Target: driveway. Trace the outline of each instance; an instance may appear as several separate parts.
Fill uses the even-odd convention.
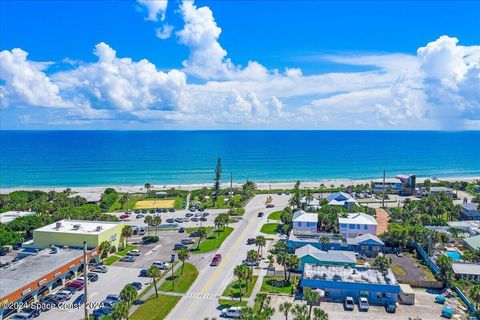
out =
[[[393,263],[398,265],[404,269],[407,274],[399,276],[396,275],[396,277],[399,282],[403,282],[423,280],[429,280],[424,273],[423,266],[417,262],[415,258],[408,254],[403,255],[405,256],[400,257],[394,254],[388,254],[385,256],[392,260]]]

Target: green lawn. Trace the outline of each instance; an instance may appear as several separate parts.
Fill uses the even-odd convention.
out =
[[[126,248],[122,249],[122,250],[117,252],[116,255],[122,256],[122,257],[126,255],[129,251],[137,248],[136,246],[128,244]]]
[[[233,290],[233,294],[234,298],[239,298],[240,296],[240,292],[239,290],[240,288],[238,280],[234,280],[227,286],[222,295],[223,296],[231,296],[231,290]],[[242,296],[243,298],[247,298],[251,296],[252,291],[258,278],[258,275],[254,275],[252,281],[249,282],[248,285],[246,292],[245,291],[245,281],[241,281],[241,289],[243,294]]]
[[[188,227],[190,228],[185,228],[186,232],[187,233],[191,233],[197,230],[199,228],[195,227]],[[211,232],[213,229],[213,227],[204,227],[206,230],[207,234]]]
[[[280,276],[267,276],[265,277],[264,277],[260,291],[262,292],[273,293],[286,293],[291,294],[292,292],[292,286],[291,282],[284,282],[284,277]]]
[[[222,209],[229,208],[229,203],[228,201],[224,201],[225,199],[225,195],[220,195],[217,200],[215,204],[212,202],[212,198],[211,197],[208,199],[203,201],[199,201],[198,198],[192,199],[191,200],[191,201],[200,202],[201,206],[205,208],[217,208]],[[242,196],[239,194],[235,195],[233,195],[233,200],[238,203],[242,202],[241,201]]]
[[[228,308],[233,307],[246,307],[247,305],[247,301],[243,300],[242,300],[241,304],[239,300],[220,299],[218,302],[220,309]]]
[[[263,225],[260,231],[261,232],[267,234],[276,234],[278,229],[280,225],[279,223],[267,223]]]
[[[113,255],[110,256],[105,259],[104,259],[103,263],[108,266],[109,266],[116,262],[122,258],[121,256]]]
[[[280,216],[283,211],[277,211],[273,212],[269,214],[268,219],[273,220],[280,220]]]
[[[135,311],[129,319],[134,320],[142,320],[146,319],[153,320],[160,320],[165,318],[175,306],[181,298],[180,296],[160,295],[157,299],[154,294],[153,294]]]
[[[174,273],[175,288],[175,292],[182,293],[186,293],[193,282],[194,282],[198,275],[198,271],[195,266],[189,263],[185,263],[183,274],[181,274],[181,265]],[[161,291],[169,292],[173,291],[173,282],[171,276],[170,272],[170,276],[166,278],[158,290]]]
[[[140,300],[143,296],[149,292],[149,290],[153,288],[153,281],[151,281],[151,283],[143,289],[143,291],[138,295],[137,300]],[[165,276],[170,273],[171,274],[170,268],[162,272],[158,278],[156,278],[157,285],[158,287],[158,282]],[[178,260],[174,262],[174,264],[175,266],[178,262]],[[152,280],[151,278],[148,279]]]
[[[225,227],[225,229],[223,230],[219,230],[219,232],[212,232],[205,240],[204,239],[197,250],[196,246],[195,244],[192,250],[192,253],[203,253],[211,251],[216,249],[220,247],[224,240],[230,235],[233,230],[233,228],[229,227]]]

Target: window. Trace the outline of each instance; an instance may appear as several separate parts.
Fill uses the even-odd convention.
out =
[[[368,228],[368,226],[366,225],[364,225],[364,230],[367,230]]]
[[[355,229],[355,225],[351,224],[349,225],[349,229]]]
[[[360,229],[360,225],[356,225],[356,228],[359,229]]]
[[[346,228],[347,225],[345,224],[340,224],[340,228]]]
[[[301,227],[302,226],[302,222],[298,222],[298,226]]]

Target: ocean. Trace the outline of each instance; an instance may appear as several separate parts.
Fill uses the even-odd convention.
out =
[[[387,176],[394,176],[399,173],[412,173],[422,177],[465,177],[480,176],[480,131],[448,132],[425,131],[107,131],[0,131],[0,187],[31,187],[129,185],[142,185],[147,182],[154,184],[181,184],[213,182],[217,158],[221,157],[223,173],[222,182],[229,182],[232,173],[234,182],[242,182],[249,179],[259,182],[315,181],[322,179],[359,179],[380,178],[386,169]]]

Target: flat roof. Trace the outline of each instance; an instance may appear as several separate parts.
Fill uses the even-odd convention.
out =
[[[455,274],[461,274],[476,275],[480,275],[480,263],[473,263],[459,262],[456,262],[452,263],[452,268]]]
[[[58,253],[54,254],[50,254],[50,249],[40,250],[38,254],[26,257],[15,263],[1,269],[0,270],[2,276],[0,278],[0,297],[4,297],[12,292],[21,288],[39,279],[61,267],[73,260],[83,255],[83,251],[75,249],[59,249]]]
[[[35,215],[37,213],[30,211],[8,211],[6,212],[0,213],[0,223],[1,223],[5,224],[13,221],[18,218],[22,217]]]
[[[48,232],[61,233],[84,234],[99,234],[120,224],[121,222],[92,221],[80,220],[62,220],[55,223],[33,230],[36,232]]]
[[[385,276],[377,269],[361,267],[331,266],[322,265],[306,263],[304,269],[303,278],[309,280],[336,281],[355,283],[361,283],[385,285],[398,285],[397,281],[391,270],[389,268],[387,275]]]
[[[397,178],[386,178],[385,181],[385,183],[403,183]],[[371,181],[374,183],[384,183],[383,178],[379,178],[381,179],[375,179]]]

